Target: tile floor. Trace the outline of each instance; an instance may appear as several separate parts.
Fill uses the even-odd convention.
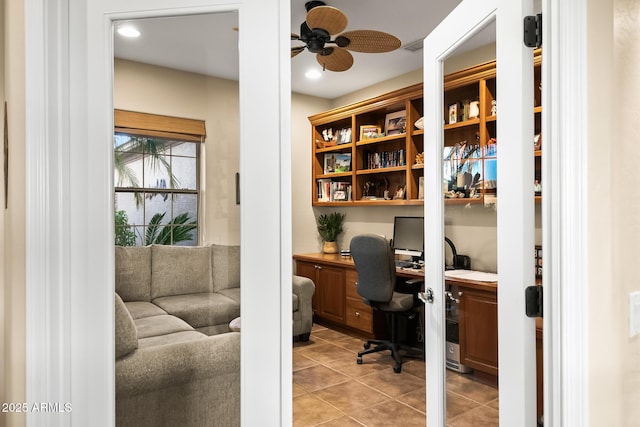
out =
[[[393,361],[388,351],[364,356],[362,365],[356,364],[356,353],[361,350],[364,340],[314,324],[310,341],[293,343],[293,423],[294,427],[313,426],[329,427],[334,426],[425,426],[425,365],[423,360],[405,359],[401,374],[395,374],[392,369]],[[468,376],[447,371],[447,427],[467,427],[498,426],[498,389],[476,381]]]

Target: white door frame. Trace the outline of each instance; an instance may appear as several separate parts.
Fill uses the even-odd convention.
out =
[[[71,0],[25,0],[26,172],[26,248],[27,399],[32,402],[74,402],[73,423],[83,425],[89,419],[94,426],[100,419],[107,425],[113,424],[112,346],[97,338],[100,333],[107,337],[112,333],[110,324],[95,318],[112,315],[111,292],[103,292],[108,301],[100,303],[86,292],[87,269],[82,265],[89,255],[81,252],[93,243],[88,236],[70,236],[71,224],[89,228],[85,222],[90,209],[83,199],[87,193],[74,193],[90,173],[72,160],[81,157],[79,140],[88,134],[86,127],[71,118],[81,117],[88,100],[76,87],[88,78],[85,49],[96,46],[83,39],[87,31],[86,2]],[[554,215],[545,213],[543,218],[545,254],[544,282],[552,285],[545,294],[545,327],[544,331],[545,353],[545,426],[588,425],[588,337],[587,250],[588,230],[586,217],[588,195],[584,186],[545,190],[545,200],[554,205]],[[586,181],[586,161],[575,153],[582,153],[587,127],[583,95],[586,91],[586,0],[541,1],[548,16],[543,27],[545,33],[543,75],[549,83],[543,87],[545,125],[544,182]],[[288,138],[287,117],[289,71],[286,59],[280,58],[280,112],[284,111],[280,130],[282,138]],[[281,415],[285,426],[291,398],[286,366],[290,351],[282,350]],[[286,175],[290,173],[283,142],[281,188],[281,232],[288,233]],[[288,2],[280,1],[280,31],[284,46],[280,50],[288,52],[289,30]],[[30,414],[29,425],[71,425],[69,417],[47,418]],[[283,249],[280,263],[283,277],[289,269],[290,259]],[[93,253],[90,258],[104,275],[110,266],[94,261],[101,256]],[[184,1],[156,2],[159,7],[179,7]],[[270,382],[260,385],[268,393],[279,386]],[[283,234],[281,245],[289,245]],[[264,331],[270,336],[277,328]],[[288,315],[283,303],[283,319]],[[281,293],[287,294],[283,283]]]
[[[536,421],[535,376],[535,321],[524,315],[524,288],[535,283],[531,261],[534,244],[533,147],[524,143],[533,139],[533,52],[522,43],[522,18],[533,13],[533,2],[529,0],[501,0],[477,2],[465,0],[426,38],[424,57],[426,141],[432,143],[425,147],[425,185],[431,197],[425,201],[425,231],[428,235],[425,255],[428,286],[434,289],[435,304],[427,304],[426,341],[427,355],[427,421],[429,425],[444,425],[446,421],[446,396],[444,335],[444,256],[443,252],[444,230],[444,202],[442,198],[442,150],[444,139],[442,127],[443,109],[443,62],[462,44],[495,19],[496,29],[498,122],[499,148],[498,177],[499,182],[498,223],[498,324],[500,414],[500,422],[506,425],[534,426]]]
[[[27,244],[27,401],[72,403],[72,413],[56,416],[45,413],[27,413],[28,425],[113,425],[115,420],[114,381],[114,292],[112,135],[113,87],[112,20],[237,10],[242,31],[239,35],[240,67],[241,257],[243,333],[241,337],[241,417],[243,425],[286,425],[291,423],[291,320],[290,152],[289,1],[279,0],[106,0],[88,2],[72,0],[25,0],[26,20]],[[260,51],[251,48],[251,40],[263,37],[282,41]],[[274,183],[274,191],[261,191],[264,181]]]

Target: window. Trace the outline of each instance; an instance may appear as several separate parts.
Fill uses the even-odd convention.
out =
[[[199,162],[200,144],[190,135],[180,135],[179,127],[172,132],[153,130],[147,126],[143,129],[119,126],[116,113],[116,130],[114,140],[115,225],[115,245],[140,245],[159,244],[193,246],[198,244],[199,226]],[[129,114],[142,114],[125,112]]]

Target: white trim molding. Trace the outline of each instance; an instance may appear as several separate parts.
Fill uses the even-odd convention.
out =
[[[587,134],[586,98],[587,94],[587,29],[586,0],[568,0],[560,2],[543,0],[544,21],[543,72],[543,133],[545,137],[545,148],[543,152],[543,182],[547,181],[543,203],[543,229],[545,301],[544,337],[545,355],[545,426],[589,426],[588,396],[589,392],[588,309],[589,305],[588,268],[588,198],[586,185],[562,185],[571,182],[587,182],[587,152],[585,145]]]

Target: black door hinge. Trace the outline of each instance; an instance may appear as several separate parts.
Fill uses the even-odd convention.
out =
[[[543,288],[540,284],[535,286],[530,286],[525,289],[525,311],[527,317],[543,317]]]
[[[542,46],[542,14],[538,14],[534,16],[526,16],[524,19],[524,42],[525,46],[534,48],[538,48]]]

